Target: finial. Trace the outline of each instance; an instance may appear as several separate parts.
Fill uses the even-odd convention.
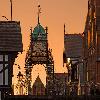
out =
[[[40,23],[39,20],[40,20],[40,16],[41,10],[40,5],[38,5],[38,25]]]
[[[30,32],[31,30],[30,36],[31,42],[32,40],[32,27],[30,27]]]
[[[47,34],[48,31],[48,27],[46,25],[45,30]]]
[[[32,27],[30,27],[30,30],[32,34]]]

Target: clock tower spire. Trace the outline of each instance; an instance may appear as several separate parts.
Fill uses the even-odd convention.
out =
[[[40,16],[41,10],[40,5],[38,5],[38,24],[40,24]]]

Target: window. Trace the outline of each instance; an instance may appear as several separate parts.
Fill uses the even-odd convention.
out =
[[[1,90],[0,92],[0,100],[1,100]]]
[[[2,73],[3,68],[3,64],[0,64],[0,85],[3,85],[3,71]]]
[[[5,85],[8,85],[8,67],[5,71]],[[9,66],[7,65],[9,64],[5,64],[5,67]]]
[[[3,61],[3,55],[0,55],[0,61]]]
[[[8,61],[8,55],[5,55],[5,61]]]

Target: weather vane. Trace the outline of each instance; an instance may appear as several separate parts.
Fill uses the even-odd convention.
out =
[[[40,5],[38,5],[38,25],[39,23],[41,10]]]

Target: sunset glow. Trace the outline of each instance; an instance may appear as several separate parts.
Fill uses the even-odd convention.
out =
[[[38,2],[41,6],[41,10],[40,21],[41,25],[45,28],[47,25],[48,29],[48,34],[49,46],[52,50],[53,55],[54,59],[55,66],[55,72],[67,72],[67,69],[63,67],[63,59],[64,41],[64,22],[66,25],[66,33],[81,33],[84,31],[84,27],[87,11],[87,4],[88,0],[74,0],[76,1],[70,0],[12,0],[13,2],[13,20],[20,21],[21,25],[24,50],[22,54],[19,54],[19,57],[17,58],[15,63],[16,63],[21,66],[21,70],[23,74],[24,72],[25,55],[29,45],[30,39],[30,27],[34,28],[37,24],[37,10]],[[10,21],[10,0],[1,0],[0,5],[0,20],[7,20],[1,16],[6,16]],[[42,66],[34,66],[33,69],[32,73],[33,79],[33,83],[38,73],[40,76],[45,85],[45,75],[46,77],[45,68]],[[16,83],[16,75],[18,74],[18,70],[16,66],[14,66],[14,74],[13,83]]]

